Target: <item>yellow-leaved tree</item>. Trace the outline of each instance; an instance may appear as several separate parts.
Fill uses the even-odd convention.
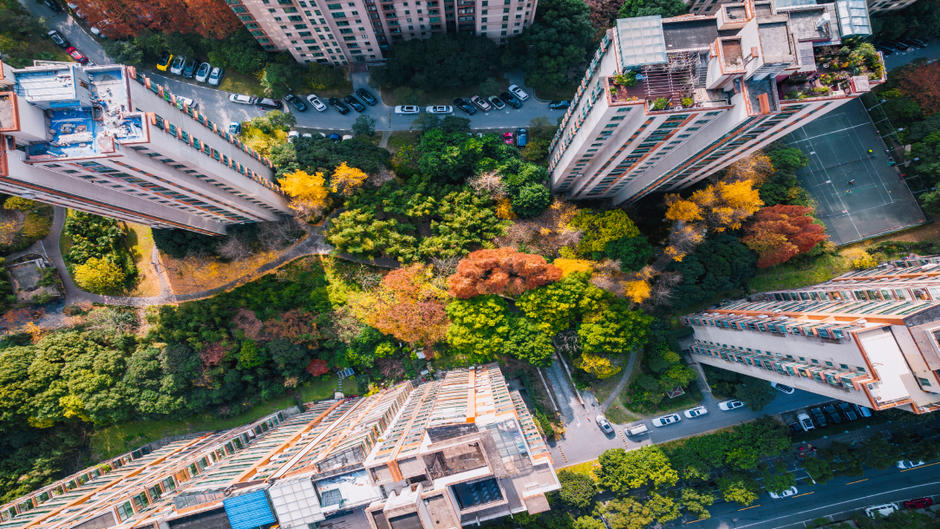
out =
[[[282,189],[291,199],[288,206],[304,215],[320,215],[326,207],[329,190],[325,185],[325,181],[322,171],[311,174],[301,170],[288,173],[278,181]]]
[[[349,196],[357,189],[362,186],[368,177],[365,172],[357,168],[349,166],[346,162],[342,162],[333,172],[331,181],[332,185],[332,192],[336,193],[340,193],[345,196]]]
[[[594,376],[599,379],[604,379],[614,375],[621,371],[621,367],[612,364],[611,360],[605,356],[588,353],[582,353],[581,357],[574,362],[577,367]]]
[[[687,199],[682,199],[678,194],[673,194],[666,197],[668,208],[665,214],[666,219],[671,221],[692,222],[699,220],[703,220],[701,209],[697,203]]]

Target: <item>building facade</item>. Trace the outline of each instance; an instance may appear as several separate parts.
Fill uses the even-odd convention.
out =
[[[466,32],[486,36],[501,44],[519,33],[534,20],[538,0],[355,0],[349,1],[315,0],[227,0],[230,7],[267,51],[289,51],[298,62],[314,62],[337,65],[380,62],[391,45],[398,41],[430,37],[433,33]]]
[[[35,66],[16,70],[3,65],[0,81],[0,191],[41,201],[160,228],[181,228],[208,234],[223,234],[227,225],[276,220],[290,211],[274,179],[272,163],[247,147],[221,125],[212,122],[196,110],[176,100],[174,95],[134,68],[120,65],[86,66],[70,63],[41,63]]]
[[[695,336],[690,351],[695,361],[879,410],[898,407],[918,414],[940,410],[940,256],[912,257],[862,271],[854,271],[817,285],[795,290],[765,292],[746,299],[725,303],[705,312],[684,317],[684,322],[692,327]]]
[[[0,507],[0,529],[19,528],[108,529],[112,528],[185,529],[254,529],[278,526],[284,529],[455,529],[523,511],[535,513],[549,509],[544,493],[560,488],[548,450],[518,392],[510,392],[496,363],[448,372],[442,378],[416,386],[408,381],[364,398],[338,398],[278,412],[246,426],[143,448],[86,469]]]
[[[816,4],[807,0],[776,2],[747,0],[743,3],[722,4],[714,16],[683,16],[665,19],[656,16],[621,19],[604,37],[551,144],[549,166],[553,190],[574,199],[602,199],[618,204],[637,200],[651,193],[676,190],[692,184],[832,110],[883,82],[883,62],[877,57],[879,72],[871,74],[834,69],[835,62],[826,59],[838,52],[844,36],[871,34],[867,10],[861,0],[844,0],[845,10],[837,4]],[[820,79],[827,79],[833,86],[822,86]]]

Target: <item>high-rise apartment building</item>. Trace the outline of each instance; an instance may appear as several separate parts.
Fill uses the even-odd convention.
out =
[[[245,146],[222,125],[211,122],[203,114],[177,100],[170,92],[134,68],[120,65],[86,66],[70,63],[43,63],[18,70],[2,65],[0,72],[0,192],[7,193],[155,227],[180,228],[210,234],[224,234],[226,225],[275,220],[290,211],[276,184],[271,162]]]
[[[912,257],[865,270],[850,272],[826,282],[805,288],[756,294],[747,299],[725,303],[701,313],[684,317],[684,322],[694,329],[694,342],[690,349],[693,358],[698,362],[880,410],[896,407],[917,413],[940,410],[940,256],[924,258]]]
[[[538,0],[277,0],[226,0],[230,7],[267,51],[289,51],[298,62],[314,62],[337,65],[377,62],[384,60],[384,52],[397,41],[431,37],[432,33],[468,32],[489,37],[499,43],[504,43],[511,37],[517,35],[534,20]]]
[[[848,6],[845,11],[837,4],[816,4],[813,0],[771,1],[750,1],[722,4],[715,16],[641,17],[618,20],[616,27],[608,31],[594,57],[551,144],[549,166],[553,190],[574,199],[605,199],[617,204],[638,199],[653,192],[669,191],[687,187],[867,91],[883,81],[883,70],[874,75],[843,69],[831,58],[839,51],[843,36],[870,34],[870,23],[863,0],[838,0]]]
[[[277,525],[284,529],[453,529],[520,512],[536,513],[549,509],[544,493],[560,488],[546,445],[518,393],[509,391],[497,364],[450,371],[443,378],[417,386],[406,382],[366,397],[333,399],[273,414],[246,426],[174,441],[157,447],[147,447],[95,465],[0,507],[0,528],[130,529],[258,529]]]

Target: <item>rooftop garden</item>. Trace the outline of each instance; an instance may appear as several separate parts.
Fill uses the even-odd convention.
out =
[[[780,99],[789,100],[828,96],[834,93],[850,92],[852,89],[848,81],[854,76],[866,76],[869,80],[879,82],[884,76],[884,64],[881,57],[869,42],[848,43],[844,46],[831,46],[815,48],[817,71],[804,75],[792,75],[779,84]]]

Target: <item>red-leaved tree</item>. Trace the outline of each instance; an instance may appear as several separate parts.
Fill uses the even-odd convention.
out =
[[[429,266],[417,263],[407,267],[394,270],[388,273],[383,279],[380,286],[374,293],[361,296],[354,309],[363,321],[382,332],[412,345],[430,346],[443,339],[449,324],[443,300],[446,296],[446,292],[431,281],[433,277]]]
[[[233,12],[223,0],[74,0],[82,14],[86,15],[89,25],[97,27],[107,36],[113,38],[122,38],[136,35],[147,29],[157,32],[194,33],[211,38],[223,38],[237,29],[241,24]]]
[[[746,234],[741,241],[759,255],[757,266],[761,268],[767,268],[787,261],[795,256],[808,251],[827,238],[824,227],[816,222],[811,215],[812,209],[804,206],[779,204],[759,210],[745,229]]]
[[[451,294],[460,299],[467,299],[478,295],[493,294],[510,297],[518,295],[528,290],[556,281],[561,278],[562,270],[546,261],[542,256],[520,252],[512,248],[504,248],[478,250],[469,254],[460,261],[455,274],[448,278],[448,286]]]

